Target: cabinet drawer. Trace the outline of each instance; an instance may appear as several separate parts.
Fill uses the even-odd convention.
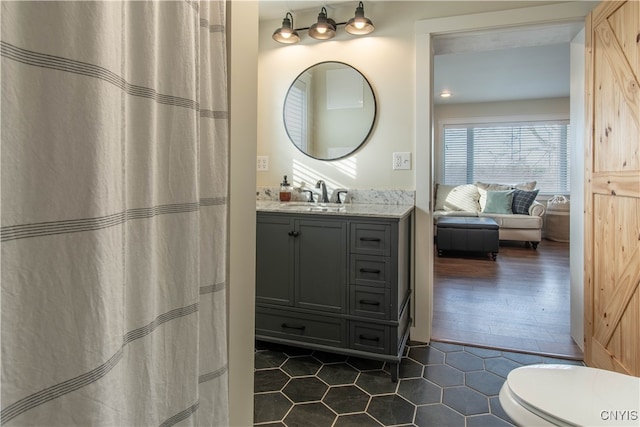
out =
[[[256,334],[283,338],[336,347],[346,347],[346,320],[337,318],[309,315],[281,310],[258,307],[256,310]]]
[[[390,240],[391,230],[391,226],[386,224],[352,223],[350,229],[350,236],[351,252],[361,254],[385,256],[390,256],[391,250],[391,244]]]
[[[389,318],[389,290],[371,287],[357,286],[350,286],[350,314],[357,316],[379,319],[385,320]]]
[[[379,325],[370,323],[353,321],[354,322],[350,322],[350,338],[349,347],[352,349],[370,352],[389,354],[389,330],[390,326]]]
[[[350,283],[360,285],[382,287],[388,287],[390,276],[390,263],[388,258],[363,255],[351,255],[350,260]]]

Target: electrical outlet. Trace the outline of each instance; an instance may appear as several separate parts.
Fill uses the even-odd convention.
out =
[[[269,169],[269,157],[267,156],[257,156],[257,171],[268,171]]]
[[[411,170],[411,152],[393,152],[393,170]]]

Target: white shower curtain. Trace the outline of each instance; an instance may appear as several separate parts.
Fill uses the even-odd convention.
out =
[[[114,426],[228,425],[227,385],[226,284],[228,141],[225,1],[157,1],[1,2],[1,213],[1,423],[5,425]]]

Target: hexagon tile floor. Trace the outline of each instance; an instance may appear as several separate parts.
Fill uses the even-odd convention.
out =
[[[341,427],[354,426],[460,426],[464,427],[485,426],[497,427],[513,425],[500,406],[498,393],[508,373],[516,367],[536,363],[582,364],[581,362],[446,343],[433,342],[429,345],[410,341],[402,360],[399,381],[393,384],[387,367],[381,362],[256,341],[254,392],[254,425],[267,426]]]

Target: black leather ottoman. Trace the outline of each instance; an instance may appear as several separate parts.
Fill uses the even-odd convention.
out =
[[[499,248],[499,228],[496,222],[492,218],[469,217],[441,217],[436,224],[437,230],[436,243],[439,257],[446,251],[483,252],[489,252],[495,262]]]

